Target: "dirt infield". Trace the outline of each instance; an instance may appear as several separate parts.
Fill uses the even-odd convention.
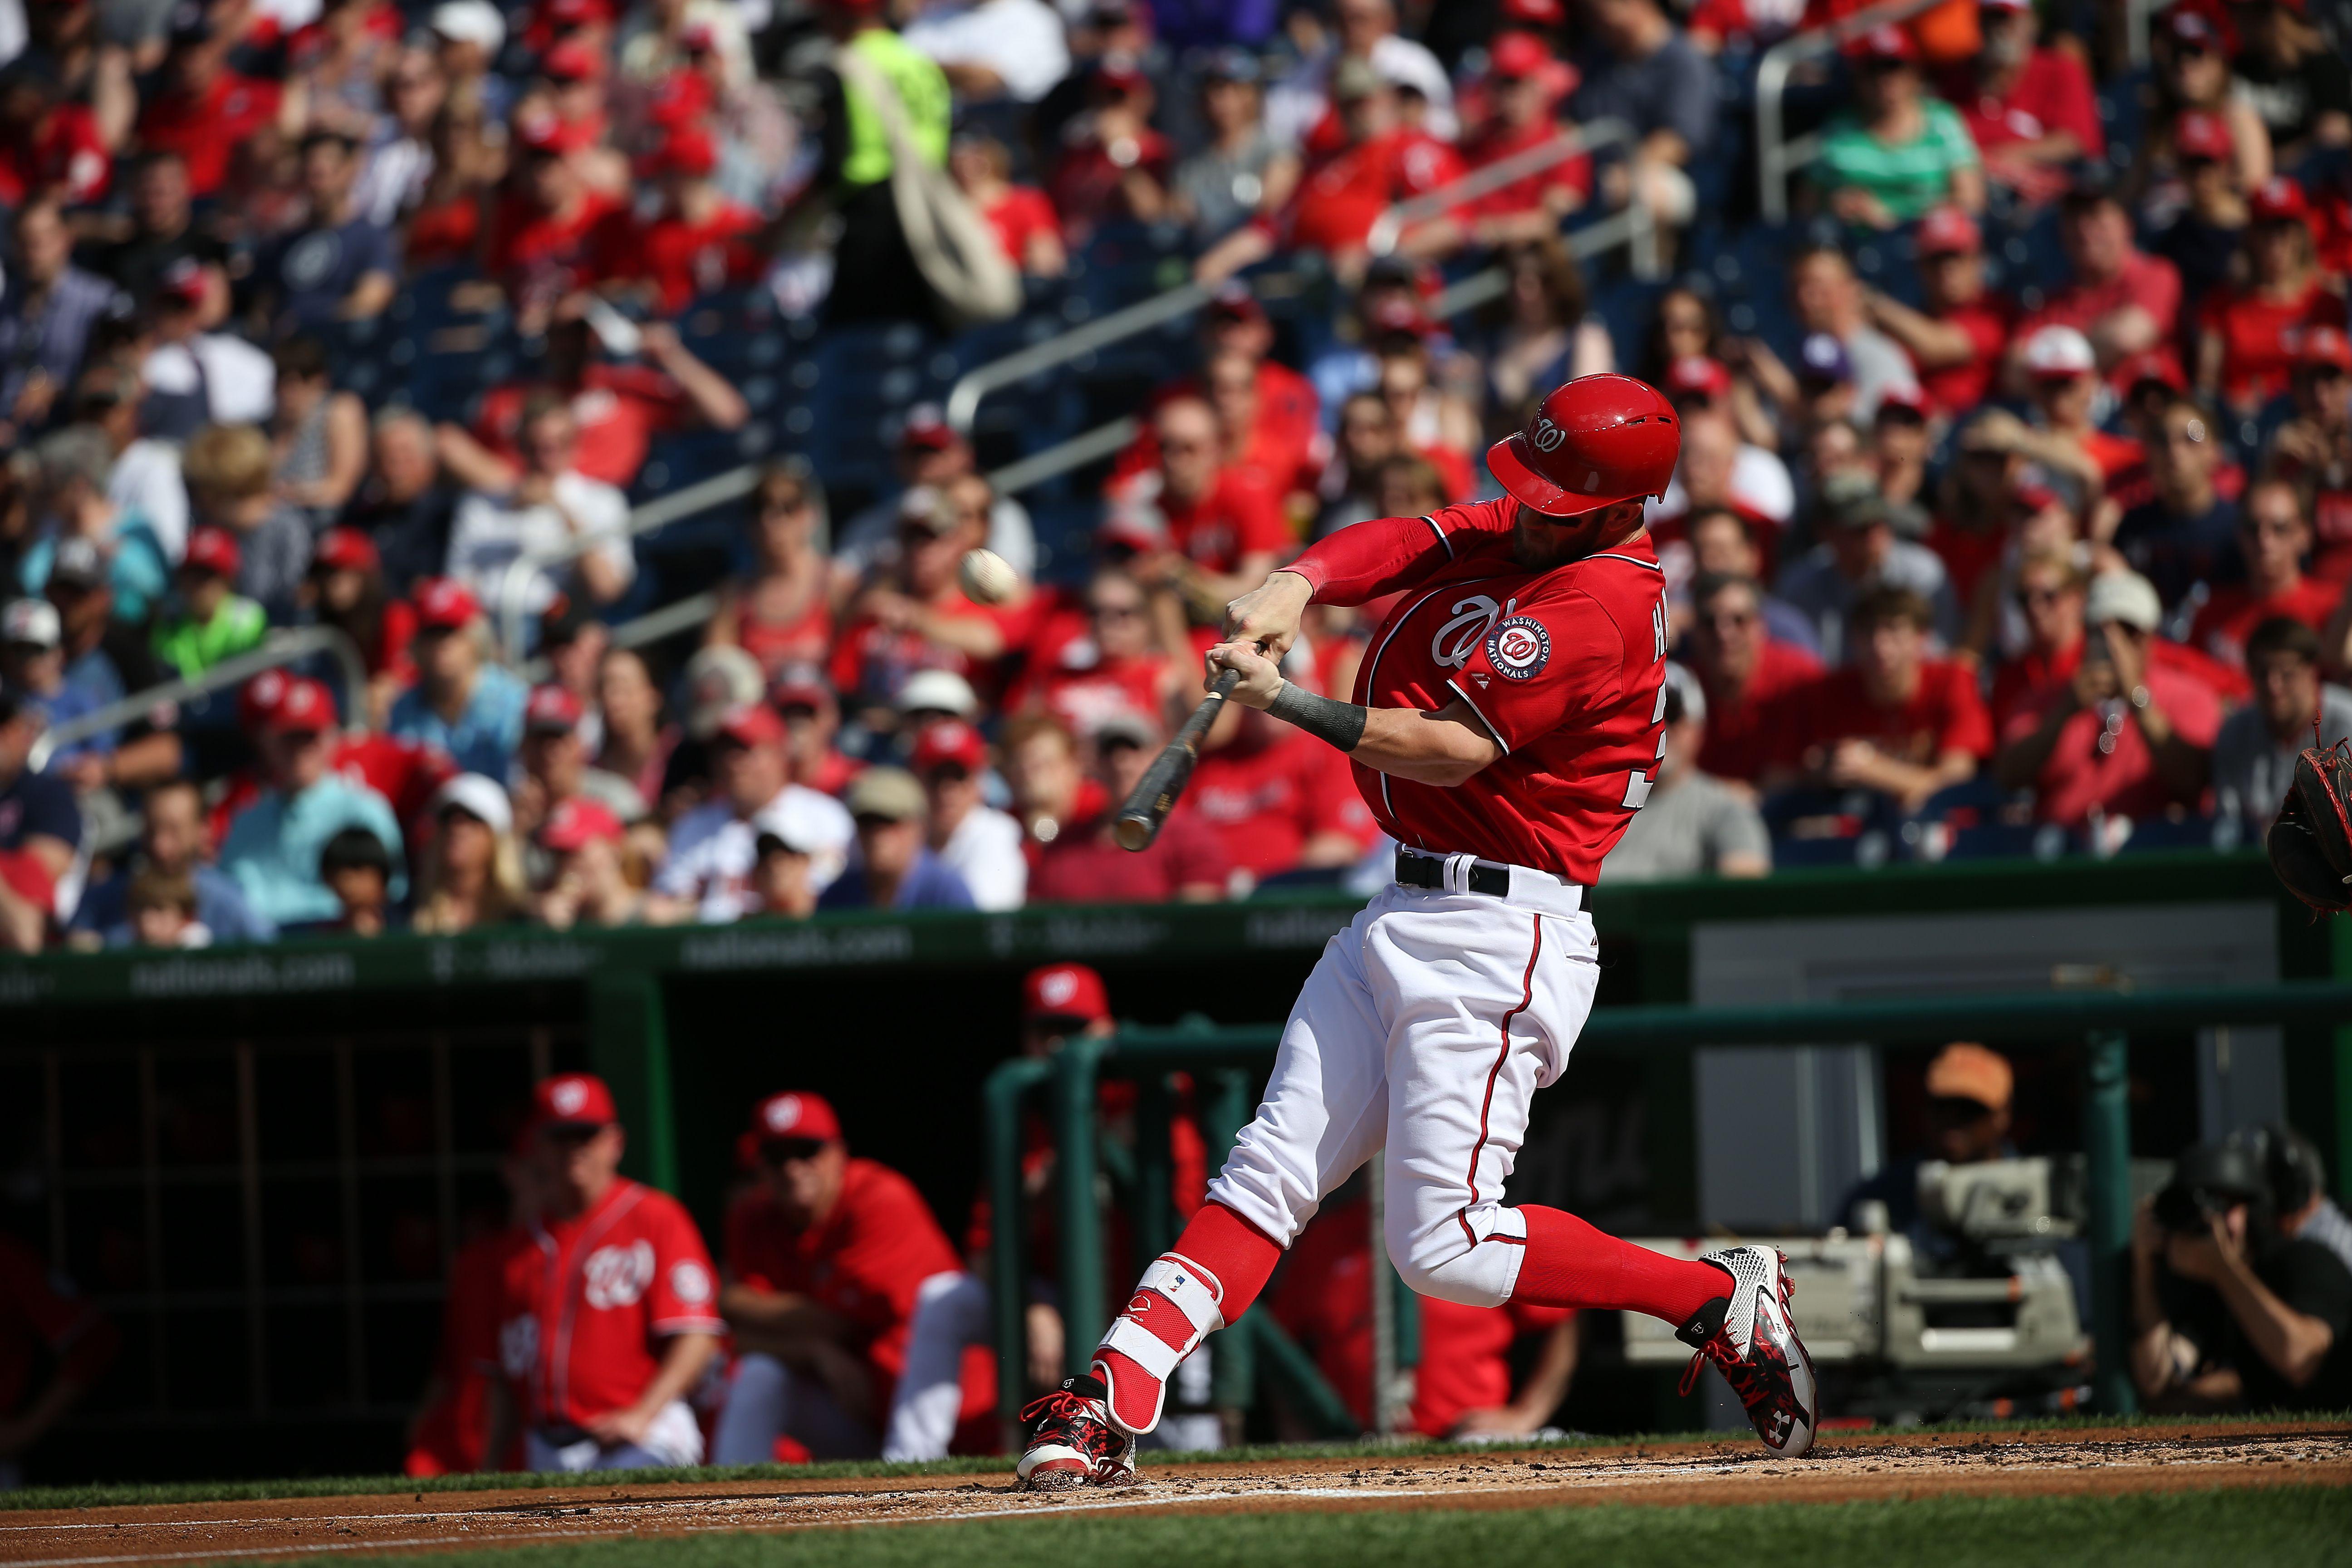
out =
[[[1664,1505],[1880,1500],[1960,1495],[2101,1494],[2288,1484],[2352,1487],[2352,1425],[2264,1423],[1967,1435],[1862,1434],[1830,1438],[1807,1460],[1772,1460],[1747,1441],[1147,1467],[1142,1485],[1119,1492],[1035,1497],[1012,1491],[1010,1474],[909,1479],[699,1483],[585,1488],[95,1508],[0,1516],[0,1568],[79,1568],[367,1552],[396,1552],[722,1531],[780,1531],[817,1527],[992,1519],[1129,1509],[1192,1512],[1565,1506],[1616,1501]]]

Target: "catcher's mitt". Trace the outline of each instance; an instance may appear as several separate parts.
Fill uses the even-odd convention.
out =
[[[2352,740],[2342,740],[2327,749],[2305,748],[2297,758],[2293,782],[2266,841],[2273,868],[2289,890],[2315,910],[2330,914],[2352,908]]]

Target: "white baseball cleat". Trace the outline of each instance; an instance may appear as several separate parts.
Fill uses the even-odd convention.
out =
[[[1773,1249],[1743,1246],[1707,1255],[1704,1260],[1726,1268],[1734,1282],[1729,1296],[1710,1301],[1675,1331],[1696,1352],[1681,1383],[1681,1393],[1688,1394],[1703,1363],[1712,1362],[1744,1405],[1766,1448],[1781,1457],[1800,1457],[1811,1450],[1819,1428],[1819,1397],[1815,1373],[1789,1312],[1793,1292],[1784,1255]]]
[[[1019,1415],[1030,1430],[1016,1468],[1017,1485],[1024,1489],[1044,1491],[1131,1485],[1135,1480],[1135,1439],[1111,1426],[1106,1405],[1107,1391],[1098,1377],[1088,1375],[1066,1378],[1059,1389],[1028,1404]]]

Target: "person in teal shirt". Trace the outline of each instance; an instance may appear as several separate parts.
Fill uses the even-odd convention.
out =
[[[425,742],[449,754],[461,772],[478,773],[495,781],[506,781],[516,764],[529,690],[516,675],[485,658],[486,633],[476,599],[461,583],[444,577],[422,584],[415,597],[417,626],[411,647],[419,679],[393,702],[385,725],[390,735]]]
[[[299,679],[267,719],[260,746],[268,787],[232,820],[218,858],[221,869],[236,881],[251,910],[282,928],[336,921],[342,913],[341,903],[320,874],[320,854],[329,840],[347,827],[361,827],[381,839],[393,861],[393,899],[404,897],[401,832],[394,810],[380,794],[331,770],[335,714],[332,699],[320,682]]]
[[[1881,26],[1848,46],[1854,83],[1854,107],[1839,110],[1825,127],[1815,182],[1827,191],[1831,210],[1845,223],[1885,232],[1914,222],[1931,207],[1948,203],[1972,214],[1983,209],[1986,190],[1979,150],[1959,114],[1949,103],[1924,93],[1916,43],[1900,26]]]
[[[87,539],[107,563],[107,581],[114,595],[114,618],[131,625],[141,624],[170,588],[170,573],[163,548],[151,526],[137,511],[120,507],[108,495],[114,457],[103,433],[90,426],[71,426],[45,437],[35,448],[48,526],[26,552],[19,567],[20,584],[29,595],[42,594],[62,540]]]

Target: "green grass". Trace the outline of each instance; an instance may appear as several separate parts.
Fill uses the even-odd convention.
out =
[[[789,1467],[775,1465],[576,1473],[463,1475],[420,1479],[394,1475],[331,1476],[260,1479],[40,1486],[0,1494],[0,1511],[355,1496],[421,1495],[495,1489],[634,1487],[657,1483],[791,1479],[811,1480],[1002,1473],[1011,1467],[1010,1457],[977,1457],[914,1463],[856,1460]],[[2165,1416],[2065,1415],[1998,1422],[1974,1421],[1906,1428],[1904,1433],[1996,1434],[2125,1427],[2146,1424],[2227,1426],[2274,1419],[2340,1425],[2352,1421],[2352,1411],[2278,1415]],[[1413,1438],[1402,1441],[1250,1447],[1207,1453],[1146,1452],[1142,1465],[1297,1460],[1353,1457],[1486,1452],[1484,1447]],[[1577,1436],[1545,1443],[1507,1444],[1508,1451],[1585,1448],[1740,1439],[1741,1432],[1695,1432],[1683,1434]]]
[[[1687,1568],[1715,1563],[1788,1564],[1795,1568],[2206,1568],[2243,1563],[2280,1568],[2352,1564],[2352,1502],[2343,1491],[2305,1487],[2098,1498],[1948,1499],[1906,1502],[1664,1508],[1612,1504],[1580,1508],[1180,1516],[1145,1512],[750,1534],[666,1537],[434,1555],[432,1568],[763,1568],[784,1562],[795,1568],[1042,1568],[1053,1564],[1181,1564],[1182,1568],[1427,1568],[1572,1564],[1577,1568]]]

